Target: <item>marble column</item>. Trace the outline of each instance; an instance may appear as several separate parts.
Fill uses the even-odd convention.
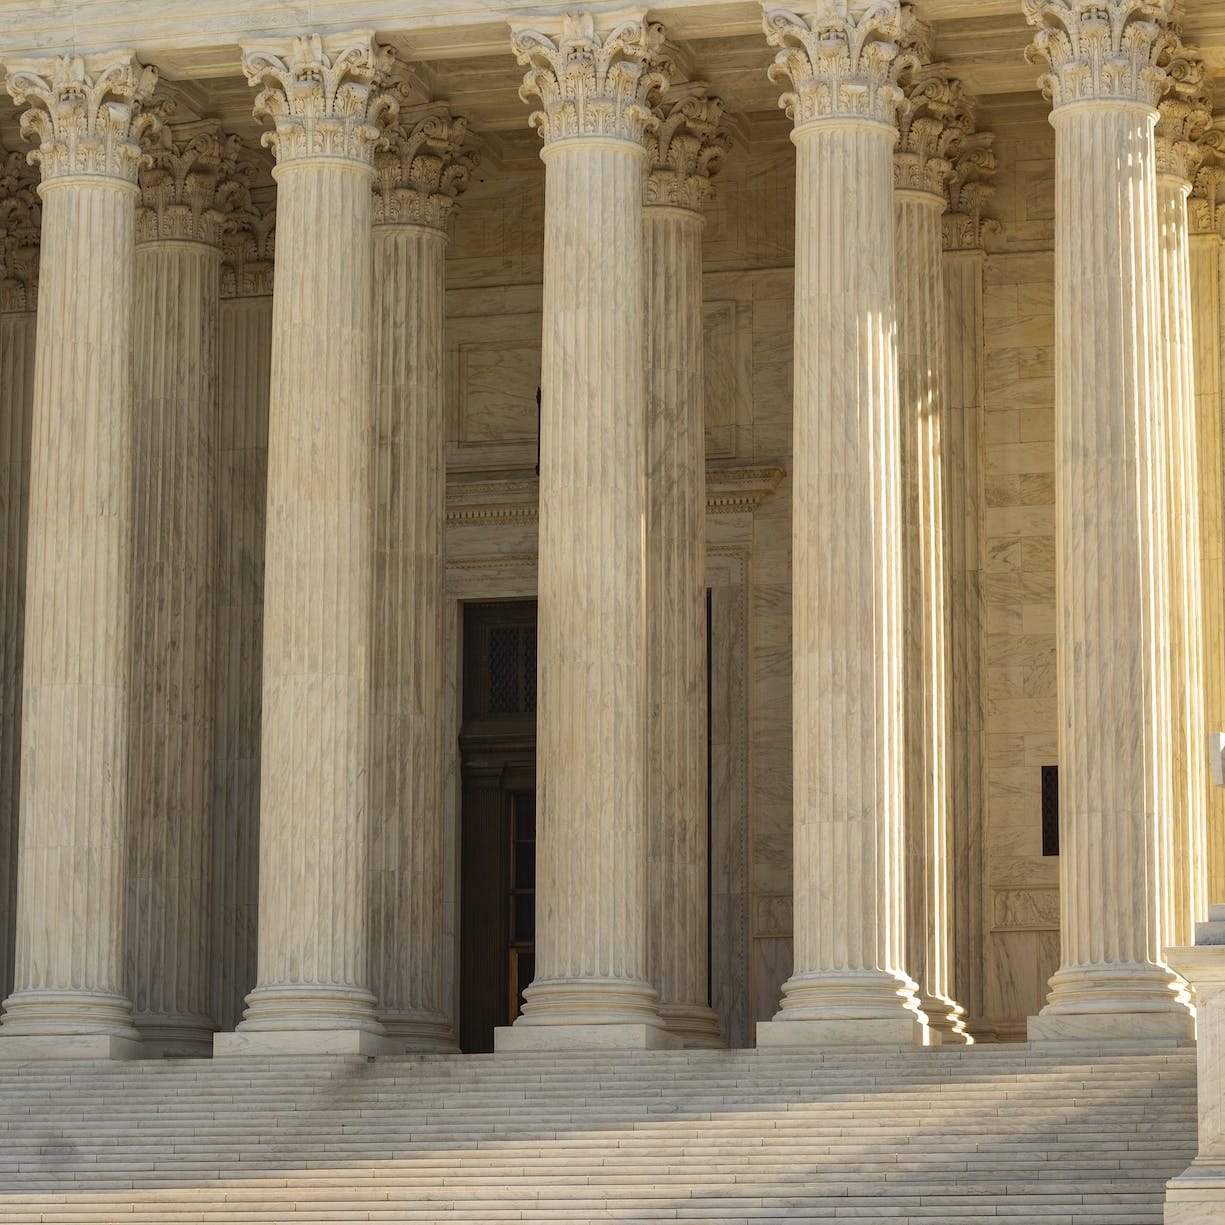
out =
[[[980,531],[982,458],[981,418],[984,401],[984,234],[991,223],[982,219],[996,167],[989,133],[976,133],[964,141],[954,160],[953,179],[946,185],[949,207],[942,219],[946,339],[945,374],[947,428],[942,435],[944,510],[949,578],[948,629],[951,656],[950,819],[952,830],[952,997],[966,1009],[965,1028],[972,1034],[985,1014],[983,893],[985,761]]]
[[[36,172],[22,151],[3,155],[0,173],[0,999],[12,991],[16,901],[22,671],[31,422],[40,211]]]
[[[647,474],[647,762],[648,890],[647,959],[649,980],[659,993],[661,1015],[667,1029],[689,1047],[722,1047],[719,1020],[709,1003],[709,905],[705,443],[702,262],[703,210],[728,141],[720,126],[724,104],[699,82],[671,91],[657,109],[659,127],[649,136],[644,221],[646,281]]]
[[[382,87],[392,56],[361,31],[326,39],[313,35],[243,46],[248,82],[260,86],[255,117],[275,122],[267,138],[276,156],[277,208],[265,561],[258,978],[237,1031],[214,1040],[218,1052],[370,1053],[386,1049],[371,986],[368,902],[371,594],[372,566],[370,475],[372,408],[372,155],[395,104]]]
[[[437,919],[442,907],[445,733],[444,685],[445,369],[444,363],[445,263],[449,221],[477,157],[464,149],[468,124],[441,106],[403,116],[375,161],[374,230],[374,293],[373,660],[371,775],[372,836],[371,871],[373,986],[388,1035],[403,1051],[456,1050],[454,1022],[444,995],[444,931]]]
[[[781,101],[793,121],[797,153],[792,570],[793,604],[794,969],[775,1020],[758,1025],[757,1045],[926,1042],[927,1025],[902,962],[904,951],[902,604],[899,395],[897,373],[892,149],[897,140],[898,73],[918,60],[899,46],[915,34],[911,10],[898,4],[848,4],[845,14],[806,19],[782,9],[765,10],[765,35],[778,50],[770,75],[792,83]]]
[[[127,1056],[139,1049],[124,977],[123,953],[128,802],[127,785],[133,449],[132,330],[133,264],[140,135],[157,121],[146,108],[158,78],[127,52],[7,61],[7,89],[23,112],[21,129],[39,142],[33,156],[41,167],[42,242],[30,477],[15,988],[5,1004],[0,1056]]]
[[[1111,21],[1102,21],[1100,0],[1024,0],[1025,17],[1039,30],[1029,54],[1049,67],[1040,84],[1052,101],[1056,143],[1056,481],[1062,956],[1045,1009],[1028,1023],[1031,1039],[1189,1036],[1193,1029],[1187,994],[1161,956],[1167,942],[1167,826],[1171,803],[1166,595],[1168,576],[1168,483],[1158,286],[1157,175],[1153,129],[1173,47],[1167,3],[1142,12],[1129,0],[1110,0]]]
[[[531,121],[543,138],[546,171],[539,536],[536,973],[516,1025],[495,1032],[497,1049],[553,1049],[559,1046],[655,1046],[675,1043],[661,1026],[656,993],[646,982],[645,664],[646,660],[644,529],[647,510],[645,474],[645,271],[643,238],[644,134],[653,121],[650,108],[667,79],[654,65],[663,33],[636,13],[599,21],[586,11],[543,29],[512,24],[514,53],[527,70],[521,94],[542,101]]]
[[[134,352],[135,372],[132,669],[129,745],[129,853],[126,953],[135,1020],[148,1054],[209,1054],[213,1029],[210,974],[212,881],[214,629],[219,537],[216,494],[218,327],[222,229],[240,186],[235,179],[235,138],[226,139],[215,122],[203,121],[165,129],[140,176],[142,204],[137,213]]]
[[[942,215],[946,207],[945,184],[952,174],[952,158],[973,123],[972,107],[959,82],[940,69],[926,68],[908,78],[899,114],[899,142],[894,154],[898,363],[901,439],[904,744],[903,784],[907,882],[906,967],[919,985],[919,1004],[928,1018],[933,1041],[967,1042],[963,1009],[952,997],[953,931],[951,785],[951,592],[945,516],[946,436],[949,428],[944,361],[946,338],[942,268]]]
[[[1200,168],[1188,205],[1191,323],[1196,404],[1196,449],[1200,500],[1201,658],[1204,667],[1205,725],[1208,732],[1225,730],[1225,654],[1219,645],[1225,641],[1225,486],[1221,464],[1225,443],[1220,416],[1222,378],[1225,353],[1225,243],[1221,240],[1225,225],[1218,226],[1218,199],[1225,201],[1225,165],[1218,159]],[[1205,780],[1207,897],[1225,899],[1225,788],[1214,787],[1210,777]]]
[[[1211,108],[1203,97],[1178,94],[1161,101],[1156,131],[1158,256],[1158,306],[1164,377],[1169,570],[1168,575],[1169,690],[1167,719],[1171,739],[1172,795],[1168,871],[1166,940],[1173,945],[1190,944],[1195,924],[1207,915],[1206,777],[1209,773],[1201,627],[1203,608],[1200,557],[1200,509],[1187,200],[1195,174],[1207,151],[1196,139],[1212,124]]]

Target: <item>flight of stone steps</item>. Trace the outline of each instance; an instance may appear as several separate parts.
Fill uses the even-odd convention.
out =
[[[659,1221],[1001,1221],[1047,1225],[1160,1223],[1165,1181],[1187,1165],[1195,1151],[1195,1052],[1189,1045],[1110,1050],[1075,1044],[1056,1050],[1009,1046],[881,1052],[670,1052],[357,1059],[282,1059],[0,1066],[0,1221],[5,1225],[180,1225],[320,1225],[324,1222]]]

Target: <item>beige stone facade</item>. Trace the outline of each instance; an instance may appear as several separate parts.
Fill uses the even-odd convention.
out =
[[[1225,791],[1211,786],[1207,734],[1225,729],[1224,441],[1225,191],[1225,31],[1213,4],[1047,1],[776,7],[663,0],[649,10],[338,1],[310,26],[285,26],[283,5],[167,5],[136,23],[116,0],[40,9],[0,2],[0,50],[9,96],[0,116],[0,989],[0,1054],[453,1051],[463,1046],[467,720],[466,607],[537,600],[535,796],[534,979],[497,1028],[498,1048],[1006,1041],[1038,1037],[1183,1036],[1193,1032],[1185,985],[1163,960],[1225,894]],[[1043,767],[1059,766],[1061,854],[1043,853]]]

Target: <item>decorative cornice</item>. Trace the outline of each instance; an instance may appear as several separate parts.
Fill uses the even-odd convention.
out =
[[[41,218],[41,203],[37,190],[38,174],[25,155],[18,152],[9,152],[0,159],[0,312],[32,311],[36,308]]]
[[[1107,99],[1155,106],[1172,80],[1193,84],[1197,64],[1186,55],[1175,28],[1176,11],[1172,0],[1021,0],[1026,19],[1038,31],[1026,52],[1026,59],[1049,69],[1038,78],[1040,87],[1055,109],[1078,102]]]
[[[142,159],[141,138],[155,133],[160,124],[161,107],[152,103],[157,81],[157,71],[140,63],[132,51],[123,50],[90,55],[53,56],[7,61],[6,87],[17,106],[25,106],[20,125],[22,136],[39,142],[28,158],[41,169],[43,182],[66,177],[86,176],[116,179],[135,184]]]
[[[537,523],[539,484],[536,477],[516,474],[494,479],[449,481],[447,488],[447,524],[452,527],[527,525]],[[754,512],[780,484],[786,473],[775,464],[737,467],[709,467],[706,476],[706,514],[742,514]]]
[[[147,163],[140,173],[141,203],[137,213],[137,241],[182,240],[218,245],[234,210],[247,202],[249,181],[239,162],[243,142],[235,135],[226,135],[217,121],[203,120],[191,123],[164,127],[158,142],[150,149]]]
[[[415,224],[446,231],[459,197],[466,188],[478,160],[477,152],[463,149],[470,129],[467,119],[453,115],[446,106],[432,105],[403,115],[388,131],[385,144],[375,153],[373,224]]]
[[[645,204],[688,208],[698,213],[714,193],[712,179],[718,172],[731,142],[722,125],[724,101],[709,93],[709,86],[702,82],[694,82],[668,91],[656,108],[658,126],[647,134],[648,170],[645,185]]]
[[[983,213],[994,192],[993,179],[997,169],[996,158],[991,148],[994,138],[994,133],[978,132],[964,137],[954,160],[952,176],[945,185],[947,209],[942,218],[943,245],[946,250],[970,250],[983,248],[985,235],[1000,232],[999,222],[983,217]]]
[[[317,34],[243,45],[243,70],[250,86],[262,86],[252,109],[256,120],[273,122],[273,130],[262,135],[262,145],[272,149],[279,164],[310,158],[330,158],[370,164],[376,146],[399,107],[393,93],[385,87],[393,59],[392,49],[375,44],[372,30],[325,38]]]
[[[816,8],[803,14],[766,4],[762,20],[768,44],[779,49],[768,74],[771,82],[786,78],[793,88],[781,96],[780,105],[798,129],[814,120],[856,118],[893,124],[902,94],[898,81],[903,71],[918,69],[926,58],[928,30],[916,19],[912,5],[902,0],[817,0]]]
[[[924,67],[906,77],[903,88],[903,98],[898,109],[899,142],[894,152],[894,184],[899,189],[919,191],[946,198],[946,186],[953,176],[955,159],[975,127],[975,105],[959,79],[951,75],[946,67],[937,65]]]
[[[527,68],[519,96],[526,102],[538,97],[542,105],[528,120],[539,132],[546,146],[573,137],[607,137],[640,143],[657,122],[651,109],[668,83],[667,64],[663,57],[664,32],[661,26],[645,21],[644,10],[636,9],[602,17],[599,27],[590,11],[562,16],[560,31],[555,37],[532,26],[512,21],[512,46],[517,62]]]
[[[231,219],[231,225],[222,238],[222,270],[221,293],[223,297],[261,296],[271,294],[273,287],[276,212],[271,203],[264,207],[251,203],[235,211]]]

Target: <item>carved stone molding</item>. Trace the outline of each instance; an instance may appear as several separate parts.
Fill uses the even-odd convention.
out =
[[[658,126],[647,134],[648,170],[645,186],[645,204],[687,208],[698,212],[713,195],[712,177],[717,173],[730,146],[729,136],[722,126],[724,101],[712,95],[704,82],[695,82],[669,90],[656,109]]]
[[[243,70],[250,85],[262,87],[252,109],[257,120],[273,122],[273,130],[264,134],[261,142],[275,153],[278,163],[311,158],[332,158],[369,164],[385,129],[395,117],[399,105],[391,92],[384,88],[394,58],[391,49],[375,44],[372,31],[359,31],[332,38],[311,34],[243,45]]]
[[[37,172],[22,152],[5,153],[0,164],[0,312],[19,312],[35,310],[38,273],[41,220],[41,203],[37,190]]]
[[[464,148],[470,130],[467,119],[453,115],[446,106],[431,105],[400,116],[400,120],[389,129],[385,144],[376,152],[373,212],[374,224],[416,224],[446,231],[460,195],[466,190],[472,172],[479,160],[477,152]]]
[[[1026,52],[1027,59],[1049,69],[1039,77],[1039,87],[1055,108],[1085,100],[1113,99],[1155,106],[1172,80],[1193,83],[1198,63],[1186,54],[1174,28],[1175,0],[1021,0],[1025,17],[1038,31]]]
[[[1178,179],[1189,185],[1194,184],[1201,169],[1209,158],[1217,158],[1225,147],[1225,132],[1213,126],[1211,97],[1203,87],[1191,90],[1174,90],[1160,102],[1155,138],[1158,173]]]
[[[160,124],[160,107],[152,103],[158,77],[155,69],[142,65],[132,52],[124,50],[97,54],[33,58],[7,61],[6,88],[16,104],[23,107],[20,130],[26,139],[37,139],[39,147],[29,154],[32,164],[40,165],[43,181],[74,176],[107,177],[135,183],[142,157],[141,138],[155,134]]]
[[[141,204],[137,212],[137,241],[182,240],[218,245],[235,209],[246,202],[248,191],[247,177],[238,159],[243,145],[237,136],[225,134],[217,121],[205,120],[163,128],[160,138],[149,151],[147,163],[140,172]]]
[[[651,109],[668,83],[666,62],[663,56],[664,33],[661,26],[646,21],[640,13],[619,16],[606,28],[600,28],[589,11],[563,16],[559,33],[553,36],[527,24],[512,23],[512,48],[518,63],[527,68],[519,96],[526,102],[538,97],[542,105],[528,120],[547,144],[573,137],[608,137],[641,143],[657,122]]]
[[[997,168],[996,158],[991,146],[994,140],[994,133],[980,132],[968,136],[963,140],[954,159],[952,175],[945,185],[947,209],[942,218],[943,244],[946,250],[969,250],[981,248],[986,236],[1001,231],[999,223],[982,215],[994,191],[993,179]]]
[[[538,480],[532,475],[516,475],[493,480],[449,480],[447,490],[447,524],[453,527],[536,524],[538,515]],[[706,475],[706,514],[751,514],[773,493],[784,477],[784,470],[776,465],[762,465],[723,467],[708,467]]]
[[[906,69],[918,69],[927,56],[928,31],[916,18],[913,7],[902,0],[850,0],[819,0],[813,11],[802,15],[783,8],[766,7],[762,18],[768,44],[779,49],[768,75],[773,82],[786,77],[793,88],[781,96],[780,105],[797,127],[819,119],[858,118],[893,124],[902,93],[897,81]]]
[[[899,142],[894,152],[894,188],[926,192],[943,197],[954,172],[954,160],[974,130],[975,108],[961,81],[950,74],[947,68],[938,65],[925,67],[907,76],[902,100],[898,109]]]

